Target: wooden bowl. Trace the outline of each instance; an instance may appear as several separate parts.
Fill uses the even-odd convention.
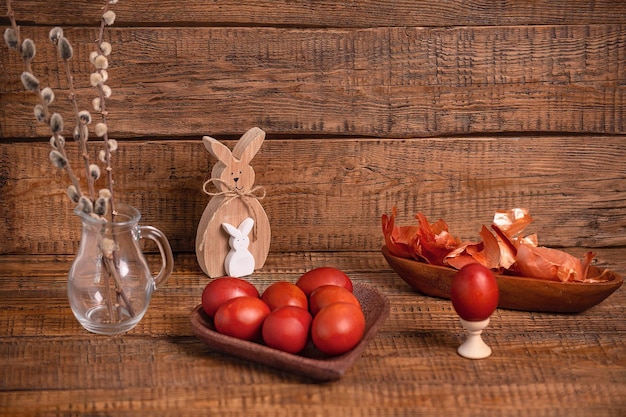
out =
[[[201,305],[196,306],[191,314],[191,325],[194,332],[204,343],[213,349],[233,356],[311,378],[320,381],[330,381],[340,379],[357,359],[389,315],[390,306],[386,297],[375,289],[360,283],[353,283],[353,292],[361,304],[366,321],[365,333],[361,341],[350,351],[338,356],[328,356],[317,350],[311,341],[301,354],[293,354],[274,349],[260,343],[242,340],[217,332],[214,327],[212,320],[203,310]]]
[[[623,279],[619,274],[606,270],[605,275],[609,281],[596,283],[569,282],[565,283],[534,278],[504,275],[496,275],[499,289],[499,307],[508,309],[541,312],[578,313],[598,304],[608,297],[622,285]],[[392,255],[388,248],[384,245],[382,252],[385,258],[394,271],[406,282],[415,289],[427,295],[443,298],[450,299],[451,282],[457,271],[452,268],[432,265],[410,259],[403,258]],[[591,266],[591,276],[598,276],[603,271]]]

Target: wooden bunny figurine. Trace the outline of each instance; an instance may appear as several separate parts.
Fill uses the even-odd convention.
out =
[[[255,172],[249,164],[260,148],[265,138],[265,132],[258,127],[254,127],[245,133],[238,141],[232,151],[214,138],[205,135],[202,140],[206,148],[218,161],[213,166],[210,179],[206,181],[203,188],[205,192],[212,197],[204,211],[198,226],[196,240],[196,253],[199,264],[205,274],[211,277],[226,276],[225,261],[230,250],[229,237],[222,224],[239,225],[247,218],[251,218],[254,224],[250,237],[249,251],[254,259],[254,268],[261,268],[264,264],[269,250],[271,231],[268,218],[259,200],[265,197],[261,187],[253,187],[255,180]],[[218,192],[209,192],[206,187],[212,183]]]
[[[255,259],[248,249],[250,241],[248,235],[252,228],[255,221],[249,217],[242,221],[240,225],[236,227],[228,223],[222,223],[223,228],[230,236],[229,240],[230,250],[225,259],[224,263],[226,274],[233,277],[241,277],[249,275],[253,273],[255,264]]]

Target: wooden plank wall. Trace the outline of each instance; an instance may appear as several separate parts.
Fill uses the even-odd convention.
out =
[[[532,227],[544,245],[626,248],[626,3],[620,0],[595,1],[573,0],[518,2],[430,2],[413,0],[390,2],[362,1],[212,1],[122,1],[113,6],[118,18],[105,37],[114,45],[109,72],[113,95],[108,103],[110,135],[122,144],[113,166],[119,198],[140,208],[145,222],[164,230],[176,252],[193,252],[197,224],[209,199],[201,190],[214,162],[199,140],[204,135],[215,136],[231,146],[246,129],[257,125],[267,132],[267,140],[253,161],[258,183],[268,191],[263,204],[272,225],[272,252],[325,251],[377,251],[383,243],[379,218],[397,204],[402,223],[412,223],[415,212],[422,211],[433,220],[443,217],[457,236],[472,239],[498,208],[528,207],[536,220]],[[74,254],[79,237],[79,225],[64,194],[66,178],[48,165],[48,130],[33,120],[34,94],[25,92],[19,78],[23,68],[20,58],[5,47],[0,48],[0,133],[0,254]],[[61,24],[75,48],[74,73],[80,99],[86,108],[95,92],[87,85],[90,68],[86,58],[97,36],[100,2],[74,1],[60,2],[14,1],[14,9],[24,37],[33,37],[38,47],[34,73],[57,92],[57,103],[63,103],[67,86],[47,37],[50,27]],[[9,19],[0,17],[3,32]],[[56,111],[67,111],[67,106],[57,104]]]

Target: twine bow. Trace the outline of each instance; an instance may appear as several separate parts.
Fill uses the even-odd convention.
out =
[[[225,196],[224,205],[228,204],[231,201],[236,198],[241,198],[248,211],[252,213],[254,221],[253,228],[253,237],[252,241],[257,241],[257,213],[252,202],[254,200],[262,200],[267,195],[263,186],[256,186],[248,190],[239,189],[230,186],[230,184],[219,178],[211,178],[204,182],[202,189],[204,193],[210,196]],[[207,190],[207,186],[212,183],[216,184],[218,182],[227,187],[226,191],[211,192]],[[201,246],[202,248],[204,245],[204,238]],[[260,195],[256,195],[257,191],[261,193]]]

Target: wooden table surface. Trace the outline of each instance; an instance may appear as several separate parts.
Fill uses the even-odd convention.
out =
[[[416,293],[389,268],[379,252],[271,254],[264,269],[253,278],[260,289],[277,280],[294,280],[304,271],[323,264],[343,267],[355,281],[374,286],[388,296],[392,308],[388,319],[353,367],[338,381],[322,383],[211,351],[191,332],[189,316],[208,280],[190,254],[178,254],[174,273],[167,285],[154,294],[152,304],[141,324],[126,334],[112,337],[92,334],[82,329],[72,315],[66,296],[66,273],[73,258],[62,256],[0,256],[0,416],[235,416],[434,416],[438,415],[523,416],[626,416],[626,289],[622,288],[602,303],[583,313],[574,315],[535,313],[497,309],[483,338],[493,349],[493,356],[480,361],[464,359],[455,352],[465,336],[450,302]],[[623,274],[626,266],[623,249],[599,251],[599,261]]]

